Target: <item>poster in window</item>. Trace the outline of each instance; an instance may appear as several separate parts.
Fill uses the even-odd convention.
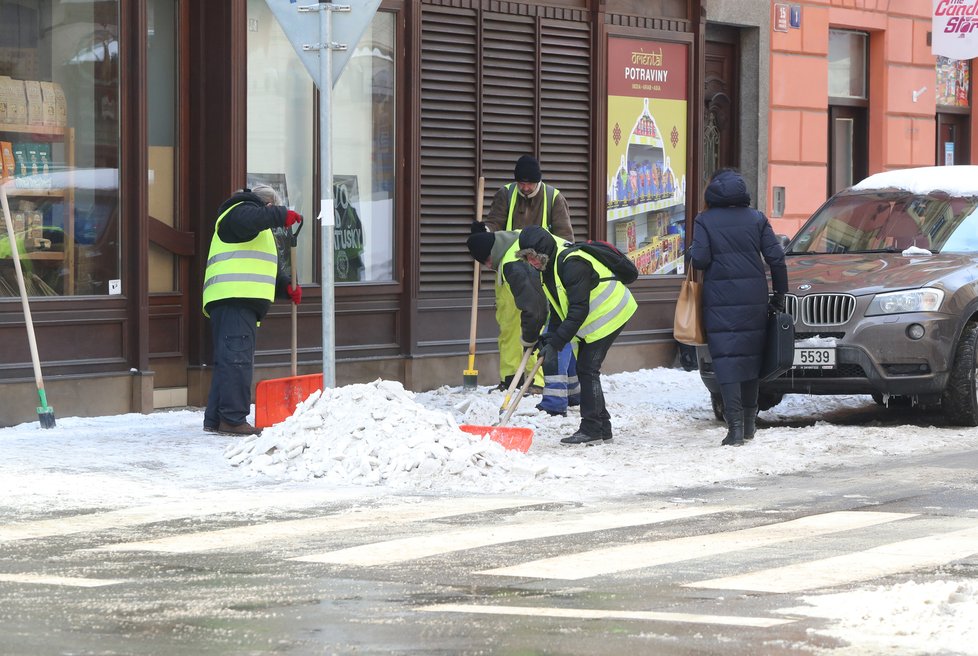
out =
[[[256,184],[265,184],[273,188],[278,193],[283,206],[290,207],[286,177],[284,173],[246,173],[246,188],[253,189]],[[275,240],[278,257],[279,278],[291,278],[290,263],[290,251],[291,243],[289,232],[286,228],[277,228],[272,230]]]
[[[612,37],[608,41],[608,94],[606,210],[609,238],[635,262],[641,274],[678,273],[682,265],[685,246],[686,168],[688,100],[687,96],[688,46],[684,44]]]
[[[334,274],[336,282],[356,282],[364,280],[365,270],[363,259],[364,250],[363,229],[358,210],[359,198],[357,175],[333,175],[333,181],[335,226],[334,231]]]

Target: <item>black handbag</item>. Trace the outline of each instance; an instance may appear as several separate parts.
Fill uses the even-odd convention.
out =
[[[772,312],[768,318],[765,342],[760,376],[760,380],[766,382],[774,379],[780,376],[792,367],[794,356],[794,328],[792,316],[785,312]]]

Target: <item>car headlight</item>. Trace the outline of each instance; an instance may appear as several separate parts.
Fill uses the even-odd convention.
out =
[[[866,313],[867,316],[916,312],[929,312],[938,311],[944,298],[944,291],[936,288],[923,288],[921,289],[879,294],[875,296]]]

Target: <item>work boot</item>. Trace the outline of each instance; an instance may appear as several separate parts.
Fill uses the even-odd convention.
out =
[[[744,440],[750,440],[754,438],[756,430],[756,425],[757,407],[743,406],[744,424]]]
[[[529,396],[536,395],[541,395],[544,391],[543,387],[536,385],[531,385],[526,389],[525,395]]]
[[[547,413],[548,415],[553,416],[566,417],[567,414],[565,410],[564,412],[549,409],[544,407],[543,403],[535,405],[536,409],[537,409]]]
[[[215,425],[204,424],[203,427],[203,431],[207,433],[218,433],[218,427],[219,426]]]
[[[224,435],[231,435],[235,436],[246,435],[260,435],[262,430],[256,428],[246,421],[240,424],[234,425],[228,423],[222,420],[218,427],[217,432]]]
[[[744,425],[742,416],[727,421],[728,426],[728,430],[727,434],[720,445],[733,446],[742,446],[744,443]]]
[[[589,446],[599,443],[610,442],[612,438],[610,436],[606,438],[602,436],[593,436],[586,433],[579,429],[578,431],[571,436],[561,439],[560,443],[569,445],[582,444]]]

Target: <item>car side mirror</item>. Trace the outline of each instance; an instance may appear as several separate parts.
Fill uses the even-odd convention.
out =
[[[778,234],[777,237],[781,245],[783,250],[787,251],[787,247],[790,241],[790,237],[786,235],[782,234]]]

